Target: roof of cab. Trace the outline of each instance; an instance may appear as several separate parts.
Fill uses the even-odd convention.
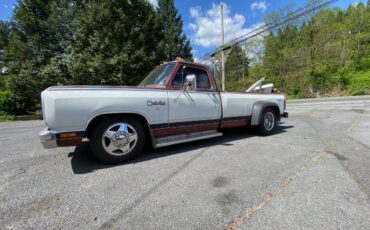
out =
[[[210,66],[205,64],[194,62],[192,62],[184,60],[173,60],[175,61],[166,62],[169,63],[181,63],[183,64],[198,65],[208,69],[213,75],[213,68]]]

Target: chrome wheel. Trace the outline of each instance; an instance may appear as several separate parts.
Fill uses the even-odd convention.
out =
[[[135,147],[137,143],[138,135],[136,130],[130,125],[126,123],[115,123],[106,129],[102,137],[102,145],[106,152],[113,155],[117,156],[121,156],[130,153]]]
[[[275,123],[275,117],[273,113],[271,112],[267,112],[264,117],[263,124],[264,122],[264,126],[267,131],[271,131],[274,127]]]

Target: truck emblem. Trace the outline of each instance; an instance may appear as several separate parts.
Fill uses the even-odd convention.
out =
[[[147,106],[160,105],[165,105],[166,104],[165,101],[157,101],[147,100]]]

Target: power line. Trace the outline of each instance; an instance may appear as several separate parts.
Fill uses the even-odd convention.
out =
[[[305,15],[318,9],[320,9],[329,5],[339,0],[330,0],[320,4],[321,0],[317,0],[315,1],[310,3],[290,13],[286,16],[281,18],[277,20],[281,22],[276,22],[272,21],[258,28],[228,42],[223,46],[221,46],[215,49],[198,59],[198,61],[202,61],[216,53],[222,49],[226,49],[223,47],[229,47],[240,43],[257,36],[265,32],[285,24],[289,22]]]
[[[267,30],[271,29],[280,25],[274,25],[274,27],[268,27],[274,24],[274,22],[272,21],[262,26],[239,37],[232,40],[225,44],[229,44],[237,40],[247,36],[254,33],[259,30],[264,29],[262,28],[267,28]],[[283,20],[285,20],[289,17],[288,16],[293,15],[293,14],[303,10],[306,8],[313,6],[318,3],[322,1],[323,0],[317,0],[312,2],[311,2],[303,7],[300,8],[288,14]],[[199,59],[197,60],[203,60],[205,56],[206,57],[210,56],[213,54],[217,52],[222,48],[220,46],[212,51],[206,54]],[[315,9],[310,9],[308,13],[314,10]],[[326,1],[324,4],[327,3]],[[330,0],[329,2],[331,2]]]
[[[266,31],[279,26],[283,25],[288,22],[298,18],[305,15],[318,9],[320,9],[328,5],[329,5],[334,2],[339,1],[337,0],[331,0],[327,2],[320,5],[316,7],[301,13],[293,16],[293,17],[286,19],[280,23],[272,27],[267,29],[267,30],[262,31],[257,34],[254,34],[249,37],[242,39],[238,41],[231,45],[234,45],[242,42],[252,37],[254,37]],[[232,44],[230,43],[229,43],[227,44]]]
[[[313,6],[317,4],[318,3],[322,2],[322,0],[315,0],[311,2],[310,2],[304,6],[294,11],[288,13],[288,14],[284,19],[282,15],[282,18],[278,20],[285,20],[289,17],[287,16],[293,15],[300,12],[300,11],[305,10],[305,9]],[[232,43],[243,37],[245,37],[249,35],[249,34],[253,34],[253,32],[270,26],[271,25],[272,25],[275,23],[272,21],[260,27],[253,31],[249,32],[248,33],[243,35],[238,38],[233,39],[227,43]]]

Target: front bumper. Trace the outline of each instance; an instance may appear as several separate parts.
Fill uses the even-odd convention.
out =
[[[44,148],[48,149],[52,148],[61,147],[75,146],[79,145],[84,137],[84,131],[79,131],[57,132],[46,128],[39,133],[40,140]]]
[[[51,148],[55,148],[57,147],[57,143],[56,134],[55,132],[46,128],[47,129],[42,130],[39,134],[40,140],[44,148],[48,149]]]
[[[288,112],[284,112],[282,115],[283,118],[288,118],[289,116]]]

